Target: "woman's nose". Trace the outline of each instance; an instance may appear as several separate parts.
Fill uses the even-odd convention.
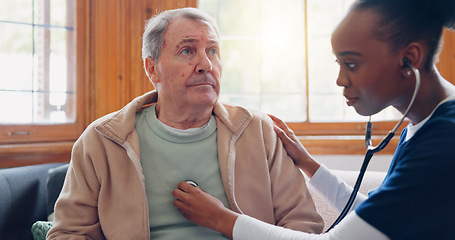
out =
[[[336,80],[336,84],[341,87],[345,87],[349,86],[349,81],[347,76],[343,74],[341,70],[340,69]]]

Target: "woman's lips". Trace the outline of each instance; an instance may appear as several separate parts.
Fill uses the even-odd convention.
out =
[[[345,96],[346,100],[346,104],[349,106],[353,106],[358,100],[358,98],[356,97],[351,97]]]

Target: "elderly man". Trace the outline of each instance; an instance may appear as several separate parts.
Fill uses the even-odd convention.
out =
[[[150,19],[146,27],[143,39],[143,55],[145,71],[157,90],[137,98],[121,110],[93,122],[76,142],[64,186],[55,208],[55,222],[47,237],[51,239],[67,234],[81,235],[96,239],[225,239],[226,237],[212,230],[195,225],[184,218],[173,205],[172,191],[180,181],[192,180],[209,193],[221,200],[226,207],[273,224],[309,232],[321,232],[323,225],[322,219],[317,213],[301,173],[287,155],[273,130],[273,123],[266,115],[236,106],[224,105],[217,101],[220,90],[219,80],[221,76],[220,41],[216,25],[211,17],[197,9],[187,8],[164,12]]]

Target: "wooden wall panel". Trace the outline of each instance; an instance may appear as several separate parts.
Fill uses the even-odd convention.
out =
[[[444,33],[443,40],[444,38],[444,43],[442,51],[439,58],[439,62],[437,66],[442,76],[446,78],[448,80],[455,84],[455,32],[446,30]]]

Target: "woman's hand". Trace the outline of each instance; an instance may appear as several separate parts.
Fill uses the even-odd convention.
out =
[[[293,160],[297,167],[303,170],[307,176],[311,178],[320,166],[320,164],[316,162],[301,143],[297,137],[291,129],[280,119],[272,115],[268,115],[275,122],[274,129],[276,133],[281,140],[288,154]]]
[[[239,214],[236,213],[224,207],[223,203],[218,199],[211,195],[205,192],[200,187],[195,187],[185,182],[180,182],[177,189],[174,189],[173,194],[176,199],[174,203],[180,213],[189,220],[199,225],[213,229],[231,238],[232,238],[232,233],[235,222]]]

